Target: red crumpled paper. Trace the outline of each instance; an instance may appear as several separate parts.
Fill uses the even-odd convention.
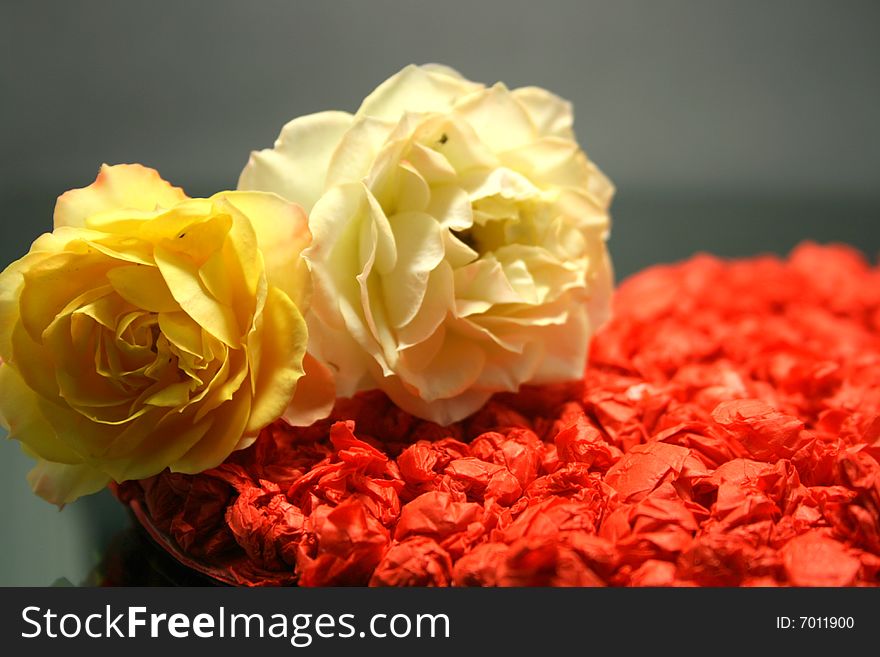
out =
[[[502,586],[508,585],[741,586],[844,586],[880,584],[880,272],[850,248],[804,244],[785,260],[770,256],[727,262],[703,254],[681,264],[651,268],[623,283],[615,295],[615,318],[595,336],[583,381],[499,395],[467,420],[446,428],[406,415],[378,391],[339,401],[331,418],[301,430],[277,423],[264,430],[256,443],[213,470],[195,476],[167,473],[116,489],[155,537],[183,562],[228,583],[249,585]]]

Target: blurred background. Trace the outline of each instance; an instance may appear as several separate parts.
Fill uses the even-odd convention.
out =
[[[380,0],[316,1],[154,0],[150,2],[2,0],[0,14],[0,267],[23,255],[34,238],[50,228],[54,200],[62,191],[91,183],[101,163],[142,162],[194,196],[234,187],[250,150],[271,146],[283,123],[297,115],[327,109],[355,110],[361,99],[381,81],[408,63],[442,62],[476,81],[543,86],[573,101],[579,142],[617,185],[611,247],[619,279],[651,264],[679,260],[701,250],[727,256],[788,251],[801,240],[846,241],[873,259],[880,248],[880,2],[859,1],[555,0]],[[0,441],[0,585],[47,585],[59,578],[82,583],[109,540],[127,521],[124,511],[106,492],[81,500],[60,512],[31,494],[23,476],[31,465],[13,442]]]

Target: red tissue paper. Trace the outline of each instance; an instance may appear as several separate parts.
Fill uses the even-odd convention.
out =
[[[339,401],[331,418],[301,430],[278,423],[264,430],[254,445],[199,476],[168,473],[116,489],[155,539],[182,562],[223,582],[242,585],[511,586],[535,585],[698,586],[850,586],[880,584],[880,274],[851,248],[804,244],[784,260],[772,256],[729,262],[702,254],[680,264],[652,268],[622,283],[616,294],[614,319],[595,336],[584,381],[497,395],[474,416],[447,428],[420,420],[396,408],[381,392]]]

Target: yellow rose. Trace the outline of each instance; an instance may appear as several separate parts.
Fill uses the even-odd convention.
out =
[[[238,188],[272,191],[303,205],[309,213],[314,242],[304,253],[315,279],[312,352],[336,368],[339,395],[376,385],[410,413],[446,424],[476,411],[494,392],[515,390],[523,383],[550,383],[582,377],[590,334],[607,318],[613,278],[606,247],[613,186],[580,149],[573,134],[571,104],[535,86],[510,91],[502,83],[486,88],[443,66],[406,67],[369,94],[356,114],[325,112],[293,120],[284,127],[274,149],[253,153],[241,176]]]
[[[310,291],[309,276],[299,255],[310,239],[303,210],[275,195],[256,192],[224,192],[207,199],[191,199],[150,169],[137,165],[104,166],[93,185],[64,193],[55,205],[55,230],[38,238],[27,255],[0,274],[0,419],[9,432],[39,462],[28,478],[38,494],[59,505],[100,489],[109,482],[148,477],[166,469],[194,474],[220,464],[232,451],[250,445],[262,427],[283,416],[293,423],[307,424],[328,412],[334,396],[329,371],[304,357],[308,332],[303,316]]]

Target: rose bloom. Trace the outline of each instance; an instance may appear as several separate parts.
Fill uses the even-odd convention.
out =
[[[109,482],[148,477],[166,469],[193,474],[220,464],[233,451],[251,444],[262,427],[282,416],[292,423],[307,424],[328,412],[334,397],[329,371],[305,356],[308,330],[303,316],[309,292],[308,274],[299,255],[310,239],[303,209],[275,195],[257,192],[224,192],[207,199],[191,199],[147,168],[137,165],[104,166],[93,185],[62,194],[54,211],[55,230],[38,238],[27,255],[9,266],[0,277],[0,420],[38,464],[28,477],[37,494],[60,505],[99,489]]]
[[[488,87],[467,80],[445,66],[409,66],[386,81],[367,97],[356,114],[326,111],[288,122],[273,149],[253,153],[240,178],[239,189],[271,190],[306,207],[314,241],[304,254],[313,272],[315,282],[312,351],[336,370],[339,395],[379,386],[402,408],[418,416],[445,424],[461,419],[481,407],[494,392],[516,390],[522,383],[552,383],[582,377],[590,334],[607,318],[613,280],[606,244],[613,186],[579,147],[573,134],[571,104],[542,89],[531,87],[509,90],[501,83]]]

